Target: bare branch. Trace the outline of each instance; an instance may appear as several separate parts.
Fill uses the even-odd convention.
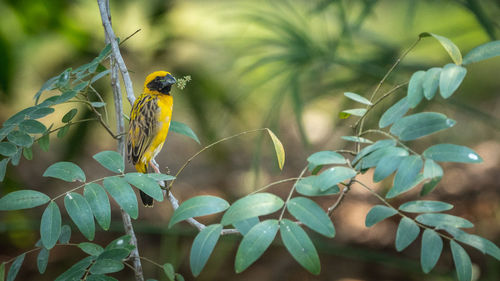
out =
[[[107,39],[111,45],[113,55],[115,59],[121,73],[128,99],[132,106],[135,101],[135,97],[131,80],[126,66],[122,56],[121,55],[118,44],[116,40],[116,36],[111,26],[110,13],[108,9],[109,5],[109,0],[97,0],[100,12],[102,23],[104,27],[106,34]]]

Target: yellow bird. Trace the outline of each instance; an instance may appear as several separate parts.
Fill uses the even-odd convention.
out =
[[[169,72],[163,71],[157,71],[148,75],[145,80],[143,93],[137,98],[131,110],[129,127],[127,139],[127,145],[128,159],[134,164],[137,171],[141,173],[146,173],[150,164],[156,172],[159,173],[159,169],[154,159],[161,150],[167,136],[170,125],[173,107],[173,99],[170,93],[171,86],[176,83],[175,79]],[[140,191],[141,198],[144,205],[149,207],[153,207],[153,198]]]

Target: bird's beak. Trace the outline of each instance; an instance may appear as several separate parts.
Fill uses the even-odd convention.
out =
[[[165,79],[162,79],[162,83],[163,85],[161,86],[165,87],[170,86],[176,83],[176,79],[170,74],[167,74],[165,77]]]

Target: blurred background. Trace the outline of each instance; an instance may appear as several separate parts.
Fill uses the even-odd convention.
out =
[[[263,133],[252,133],[218,145],[196,158],[176,181],[174,192],[181,201],[196,195],[209,194],[220,196],[231,202],[273,181],[298,176],[309,154],[317,151],[352,148],[352,143],[343,142],[339,137],[352,134],[353,119],[341,120],[338,112],[356,106],[342,95],[346,90],[368,96],[393,63],[415,40],[420,32],[432,32],[450,38],[465,54],[474,47],[500,38],[500,4],[497,0],[385,1],[368,0],[260,1],[123,1],[111,1],[111,11],[115,32],[122,39],[141,29],[121,47],[138,96],[146,74],[159,69],[169,70],[177,77],[191,74],[192,80],[185,89],[173,91],[175,101],[173,119],[188,124],[200,137],[202,146],[181,135],[171,133],[158,159],[162,170],[175,173],[186,160],[204,146],[226,136],[261,127],[270,127],[284,144],[287,159],[283,171],[279,171],[270,140]],[[278,241],[250,268],[238,275],[234,273],[234,259],[240,236],[222,237],[198,280],[456,280],[450,250],[446,246],[436,267],[430,274],[424,275],[419,266],[420,238],[401,254],[393,248],[398,218],[389,219],[369,229],[364,226],[365,214],[378,200],[355,185],[332,218],[338,234],[332,240],[309,232],[320,254],[322,273],[313,277],[294,261]],[[70,67],[75,68],[92,60],[104,46],[104,36],[96,1],[32,0],[1,0],[0,8],[0,121],[34,103],[33,96],[45,81]],[[439,111],[458,122],[453,129],[410,143],[419,153],[436,141],[470,146],[484,158],[484,163],[474,165],[444,164],[445,175],[438,188],[424,199],[448,201],[456,206],[450,213],[467,218],[475,223],[474,233],[500,244],[500,121],[500,57],[467,66],[468,73],[462,85],[450,100],[438,98],[416,110]],[[1,184],[0,195],[23,188],[36,189],[54,196],[75,186],[40,176],[49,165],[61,160],[77,162],[91,180],[108,175],[90,156],[100,151],[115,149],[115,142],[97,122],[72,126],[65,138],[52,137],[50,151],[45,153],[35,144],[33,161],[22,159],[19,167],[8,166],[6,178]],[[166,202],[147,209],[141,206],[139,219],[134,221],[141,254],[159,263],[170,262],[189,280],[194,279],[189,270],[189,251],[196,231],[185,223],[166,229],[172,209]],[[32,210],[0,213],[0,261],[5,261],[31,248],[39,238],[39,221],[42,208]],[[452,61],[436,40],[428,38],[420,42],[389,78],[382,91],[407,81],[413,72],[448,63]],[[47,273],[39,275],[36,268],[36,255],[28,255],[17,280],[52,280],[85,255],[77,249],[52,249]],[[466,245],[474,265],[475,280],[500,280],[499,262]],[[115,203],[111,231],[97,233],[95,242],[104,245],[124,233]],[[368,118],[367,127],[375,127],[382,111],[407,92],[403,89]],[[41,120],[47,125],[60,123],[60,118],[75,104],[67,104],[56,107],[56,113]],[[95,84],[96,88],[112,106],[108,76]],[[370,171],[361,179],[384,195],[391,181],[373,184]],[[164,280],[161,270],[143,261],[146,277]],[[418,189],[390,202],[394,205],[418,198]],[[285,197],[292,184],[282,184],[268,190]],[[121,280],[132,280],[133,273],[128,268],[113,276]],[[85,119],[93,114],[82,106],[76,118]],[[317,201],[326,208],[337,199],[326,197]],[[85,241],[73,225],[73,242]],[[214,216],[200,219],[206,224],[221,218]],[[114,129],[113,108],[109,106],[110,123]],[[63,212],[63,222],[71,225],[69,218]],[[125,103],[125,111],[130,112],[130,105]]]

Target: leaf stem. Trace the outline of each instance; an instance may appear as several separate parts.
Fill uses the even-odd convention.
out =
[[[281,221],[284,215],[284,213],[286,209],[287,204],[290,200],[292,195],[295,190],[297,184],[307,170],[307,165],[306,165],[301,172],[299,176],[296,180],[289,193],[283,207],[280,215],[278,221]]]

